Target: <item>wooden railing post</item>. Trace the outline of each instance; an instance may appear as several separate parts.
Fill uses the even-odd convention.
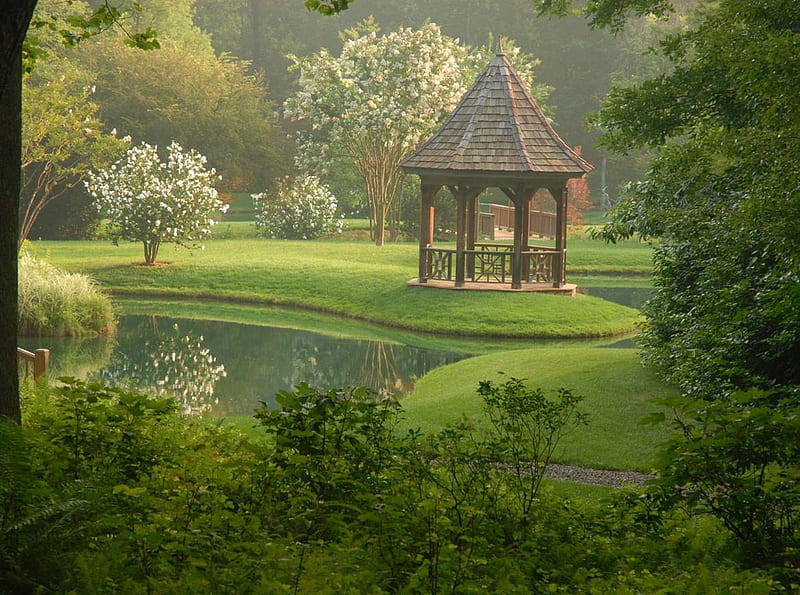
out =
[[[33,368],[33,377],[35,382],[42,377],[46,378],[49,368],[50,351],[47,349],[37,349],[32,352],[21,348],[17,348],[17,359],[25,362],[25,370],[24,379],[27,379],[30,375],[31,364]]]
[[[48,372],[49,368],[50,350],[41,348],[34,350],[34,380],[36,381],[41,377],[45,377]]]

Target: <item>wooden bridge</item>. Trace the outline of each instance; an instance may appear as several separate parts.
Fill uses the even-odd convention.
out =
[[[482,203],[481,208],[489,211],[480,213],[480,232],[482,236],[494,240],[497,230],[503,230],[514,231],[514,207],[489,203]],[[529,213],[529,234],[543,238],[552,239],[556,237],[557,223],[556,213],[532,210]]]

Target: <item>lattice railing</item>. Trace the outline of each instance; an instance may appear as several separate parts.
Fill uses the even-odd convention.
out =
[[[453,263],[456,250],[449,249],[429,248],[423,248],[424,251],[426,278],[437,280],[455,280]]]
[[[475,245],[481,249],[465,251],[465,280],[478,283],[511,283],[513,274],[513,246],[497,244]],[[559,252],[552,248],[538,247],[521,253],[523,282],[532,283],[552,283],[556,281],[555,276]],[[457,251],[453,249],[428,248],[423,248],[425,279],[455,281],[455,276]]]
[[[510,282],[512,275],[512,269],[513,253],[506,251],[492,251],[475,250],[466,252],[468,260],[473,262],[473,266],[471,271],[467,270],[467,276],[474,282],[503,283]],[[474,257],[473,261],[470,257],[470,256]]]
[[[554,275],[557,251],[531,251],[525,253],[527,260],[527,282],[540,283],[550,283],[555,281]]]

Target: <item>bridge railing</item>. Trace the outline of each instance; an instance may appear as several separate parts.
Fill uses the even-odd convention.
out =
[[[22,379],[26,380],[31,377],[36,381],[40,378],[45,376],[49,369],[50,350],[46,349],[38,349],[30,351],[17,347],[17,358],[20,368],[24,370]]]

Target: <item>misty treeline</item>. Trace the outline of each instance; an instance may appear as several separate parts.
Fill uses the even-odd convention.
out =
[[[530,0],[505,1],[500,8],[485,0],[444,0],[434,3],[405,0],[389,3],[362,1],[336,16],[326,17],[300,9],[294,0],[143,0],[140,11],[132,13],[124,27],[131,30],[157,29],[161,49],[147,52],[120,44],[126,28],[117,28],[66,51],[62,45],[63,35],[43,27],[30,30],[47,53],[25,82],[27,109],[49,129],[65,129],[65,111],[89,104],[93,134],[166,147],[173,139],[208,156],[209,164],[222,174],[221,192],[263,191],[293,170],[295,123],[282,118],[282,104],[297,88],[298,71],[291,71],[288,55],[305,56],[325,47],[338,56],[345,31],[372,16],[383,32],[436,22],[445,34],[473,47],[495,42],[499,36],[510,39],[536,61],[536,81],[553,89],[546,105],[560,134],[572,145],[582,145],[585,156],[599,167],[590,184],[593,200],[599,203],[604,184],[613,198],[618,182],[636,177],[641,166],[635,157],[612,158],[595,149],[596,132],[586,127],[587,114],[597,111],[612,82],[633,81],[661,71],[666,67],[656,55],[645,53],[656,29],[676,27],[679,22],[644,19],[631,23],[625,33],[617,36],[590,29],[582,17],[554,18],[538,17]],[[77,143],[72,154],[63,155],[45,180],[34,166],[28,170],[26,195],[59,198],[58,206],[42,205],[31,237],[82,237],[97,219],[78,180],[88,169],[101,167],[123,152],[125,145],[107,140],[94,146],[85,142],[87,127],[73,117],[71,125]],[[364,207],[363,183],[345,164],[334,168],[334,190],[351,213]],[[37,10],[38,20],[59,19],[93,8],[92,3],[40,0]],[[61,104],[45,103],[47,96],[36,89],[58,84]],[[29,125],[28,144],[43,143]]]

